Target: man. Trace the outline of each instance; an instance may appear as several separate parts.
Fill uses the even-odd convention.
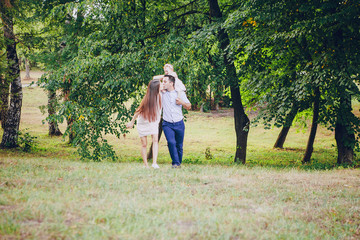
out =
[[[181,91],[186,91],[186,87],[185,86],[182,82],[178,77],[176,72],[174,72],[174,69],[172,65],[168,63],[166,65],[165,63],[163,70],[164,68],[164,75],[158,75],[153,77],[154,81],[155,80],[157,79],[161,81],[165,75],[170,75],[174,77],[175,79],[175,83],[174,87],[176,92],[178,93],[178,97],[180,97]]]
[[[163,120],[162,127],[166,138],[168,143],[168,147],[172,160],[172,168],[180,168],[182,162],[183,150],[183,144],[185,129],[184,121],[183,120],[182,107],[188,110],[192,109],[191,108],[191,104],[186,95],[184,91],[180,92],[180,96],[178,98],[178,94],[175,90],[175,78],[170,75],[165,75],[163,79],[164,88],[166,91],[162,94],[163,116]]]

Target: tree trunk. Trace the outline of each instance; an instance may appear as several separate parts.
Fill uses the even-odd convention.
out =
[[[75,134],[72,129],[72,127],[74,120],[73,118],[67,118],[67,127],[69,130],[69,139],[68,144],[72,145],[75,138]]]
[[[235,87],[231,87],[231,97],[233,104],[234,110],[234,114],[235,128],[237,141],[236,144],[236,150],[234,162],[241,163],[245,164],[246,160],[247,139],[249,130],[249,125],[250,121],[245,113],[242,105],[240,91],[239,86]]]
[[[49,122],[48,120],[49,128],[49,136],[61,136],[62,134],[58,127],[58,126],[57,122],[52,119],[53,115],[54,117],[56,113],[56,91],[50,90],[48,93],[48,114],[50,118]]]
[[[9,89],[10,85],[8,81],[1,75],[0,76],[0,116],[1,126],[4,130],[7,115],[9,100]]]
[[[354,134],[349,134],[345,126],[340,123],[336,123],[335,132],[335,137],[337,145],[338,154],[337,163],[340,164],[349,164],[353,163],[354,157],[354,149],[344,144],[349,141],[355,141],[355,137]]]
[[[281,131],[279,134],[277,139],[274,145],[274,148],[280,148],[282,149],[288,133],[294,119],[298,111],[298,107],[297,104],[294,103],[288,115],[286,116],[285,121],[285,122]]]
[[[66,79],[66,75],[64,75],[64,80],[63,78],[64,84],[63,92],[64,94],[64,100],[65,102],[69,101],[70,92],[72,85],[72,81],[69,77],[69,79]],[[75,133],[73,132],[72,127],[74,120],[72,116],[70,114],[70,116],[66,118],[67,122],[67,129],[69,133],[69,139],[68,144],[72,144],[75,137]]]
[[[163,131],[162,126],[163,118],[161,118],[159,124],[158,136],[158,140],[159,142]],[[153,142],[150,147],[149,151],[147,155],[147,159],[149,160],[152,159],[152,152]]]
[[[200,107],[200,112],[205,112],[204,109],[204,107],[205,103],[202,103]]]
[[[236,74],[236,69],[233,62],[229,57],[227,50],[230,43],[228,35],[223,29],[219,29],[218,36],[217,36],[220,43],[220,48],[223,52],[223,59],[226,69],[226,76],[229,81],[230,88],[231,92],[231,98],[233,103],[234,111],[234,115],[236,138],[236,151],[234,159],[235,162],[245,164],[246,160],[246,156],[247,140],[249,129],[249,119],[245,113],[243,108],[239,86],[239,80]],[[210,9],[210,18],[220,19],[222,15],[217,0],[208,0]]]
[[[351,130],[352,128],[349,123],[350,122],[347,116],[350,116],[352,113],[351,100],[351,96],[347,94],[348,95],[340,99],[341,103],[340,104],[341,108],[337,114],[337,121],[335,127],[335,138],[337,145],[338,155],[337,164],[349,164],[353,163],[354,159],[354,153],[353,146],[355,142],[355,135]]]
[[[3,9],[1,14],[3,22],[4,28],[3,26],[4,35],[6,42],[6,46],[8,66],[8,72],[7,76],[11,82],[10,105],[8,109],[7,114],[2,141],[0,145],[1,148],[12,148],[17,147],[18,134],[20,122],[22,102],[22,88],[20,76],[20,71],[19,62],[16,50],[16,46],[15,37],[13,30],[13,19],[6,15]]]
[[[340,97],[340,107],[337,113],[335,128],[335,138],[337,145],[338,154],[337,163],[340,164],[352,164],[354,160],[354,150],[356,141],[355,137],[353,124],[351,119],[355,115],[352,113],[351,96],[347,91],[346,86],[338,86],[338,90]],[[349,67],[342,65],[348,63],[342,60],[347,58],[344,54],[345,45],[344,40],[344,35],[342,29],[338,29],[334,34],[334,49],[336,49],[335,53],[338,60],[340,70],[347,69]]]
[[[30,75],[30,66],[29,62],[27,58],[25,58],[25,62],[26,74],[25,79],[30,79],[31,78]]]
[[[317,128],[318,123],[317,123],[319,115],[320,97],[320,90],[318,86],[315,90],[315,95],[313,111],[313,116],[311,129],[308,141],[307,146],[302,162],[305,163],[310,162],[311,157],[313,150],[313,146],[316,134]]]

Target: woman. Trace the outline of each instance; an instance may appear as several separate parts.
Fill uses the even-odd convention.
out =
[[[137,128],[141,141],[141,153],[145,167],[148,167],[147,156],[147,136],[151,135],[153,144],[152,150],[153,156],[153,161],[152,168],[159,168],[157,163],[158,149],[158,130],[162,106],[161,101],[161,96],[160,92],[162,89],[162,83],[158,80],[152,80],[148,85],[147,92],[142,100],[140,105],[136,111],[132,119],[126,126],[128,128],[132,128],[136,118],[137,120]]]

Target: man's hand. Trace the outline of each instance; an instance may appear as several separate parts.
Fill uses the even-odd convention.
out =
[[[186,103],[182,100],[180,98],[176,98],[176,104],[178,105],[182,105],[185,109],[190,110],[191,108],[191,103]]]
[[[153,76],[153,80],[158,80],[162,81],[163,77],[165,76],[163,75],[155,75],[157,76]]]
[[[179,98],[176,98],[176,104],[179,105],[183,105],[184,102]]]

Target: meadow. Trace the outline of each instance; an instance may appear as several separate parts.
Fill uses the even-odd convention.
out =
[[[47,125],[42,123],[45,117],[38,108],[47,103],[46,95],[40,87],[25,87],[24,94],[21,125],[20,129],[36,137],[37,148],[29,154],[20,150],[0,150],[0,239],[356,239],[360,238],[360,169],[336,166],[336,152],[334,134],[323,127],[319,128],[314,147],[312,162],[303,166],[301,162],[309,131],[299,126],[294,126],[290,131],[283,150],[276,150],[272,148],[280,129],[264,130],[263,126],[251,127],[249,134],[247,165],[233,164],[235,140],[234,125],[230,109],[223,109],[219,112],[201,113],[192,111],[187,115],[184,148],[184,161],[181,169],[172,169],[165,138],[160,139],[159,163],[160,169],[147,169],[142,166],[140,154],[140,142],[135,128],[119,139],[108,136],[120,160],[116,162],[104,161],[100,163],[80,161],[75,148],[69,147],[63,137],[48,137]],[[60,128],[63,132],[66,126],[62,124]]]

